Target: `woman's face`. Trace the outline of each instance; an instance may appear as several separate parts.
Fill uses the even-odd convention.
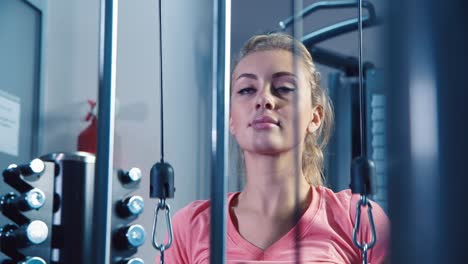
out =
[[[321,120],[321,113],[318,108],[312,106],[311,93],[311,88],[308,83],[303,64],[299,64],[298,71],[294,72],[292,52],[281,50],[255,52],[244,57],[238,64],[234,71],[232,78],[230,124],[230,130],[243,151],[267,154],[278,154],[299,147],[302,153],[303,141],[307,132],[313,132],[319,127]],[[295,125],[295,118],[297,118],[297,129]]]

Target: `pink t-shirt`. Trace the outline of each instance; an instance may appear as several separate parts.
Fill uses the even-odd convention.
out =
[[[325,187],[312,187],[312,200],[310,205],[294,228],[266,249],[261,249],[250,243],[243,238],[235,227],[229,214],[227,222],[227,262],[231,264],[250,263],[296,263],[296,251],[300,250],[300,263],[362,263],[360,250],[354,245],[352,237],[356,211],[356,206],[359,196],[351,194],[350,190],[346,190],[336,193]],[[176,213],[173,218],[173,230],[174,238],[172,247],[165,252],[165,261],[170,264],[209,264],[210,230],[210,203],[206,200],[193,202]],[[387,255],[387,251],[389,235],[389,220],[379,205],[372,202],[373,207],[372,211],[377,233],[377,243],[368,253],[369,263],[376,264],[382,263]],[[371,233],[368,223],[367,208],[363,208],[361,216],[361,225],[362,229],[359,234],[360,241],[369,242]],[[239,193],[228,193],[228,205],[229,203]],[[295,236],[297,227],[300,229],[299,242],[297,246]]]

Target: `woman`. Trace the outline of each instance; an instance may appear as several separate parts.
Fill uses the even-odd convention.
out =
[[[298,258],[300,263],[362,263],[360,252],[353,243],[352,236],[358,196],[352,195],[349,190],[335,193],[322,185],[323,157],[322,151],[329,137],[333,114],[327,96],[319,85],[317,72],[307,49],[299,42],[284,34],[272,34],[252,37],[245,45],[233,70],[231,85],[230,131],[239,145],[244,159],[247,184],[241,192],[228,194],[227,247],[227,258],[229,263],[294,263]],[[210,213],[209,201],[195,201],[174,215],[174,244],[166,253],[167,263],[183,264],[209,263],[209,231]],[[374,203],[373,212],[377,230],[378,241],[375,247],[368,252],[369,263],[382,263],[386,255],[388,232],[388,220],[381,208]],[[363,229],[359,234],[360,241],[369,241],[370,237],[367,215],[363,212],[361,225]],[[295,50],[297,61],[292,58]],[[296,198],[299,202],[296,208]]]

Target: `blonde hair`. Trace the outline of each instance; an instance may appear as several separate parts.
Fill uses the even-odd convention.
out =
[[[325,91],[320,85],[320,76],[316,69],[311,56],[309,52],[303,44],[293,38],[289,35],[282,33],[274,33],[272,34],[254,36],[248,40],[240,52],[238,57],[235,62],[233,69],[234,70],[239,62],[249,54],[260,51],[279,50],[289,51],[302,59],[305,67],[308,81],[311,88],[311,98],[313,106],[321,106],[322,110],[322,122],[319,128],[315,132],[307,134],[304,140],[305,146],[302,157],[302,171],[308,183],[314,186],[320,186],[324,184],[324,156],[323,151],[330,137],[334,118],[332,106],[329,98]]]

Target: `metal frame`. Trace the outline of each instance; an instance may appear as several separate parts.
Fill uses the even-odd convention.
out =
[[[116,70],[116,57],[118,1],[108,0],[101,0],[100,21],[99,56],[99,86],[98,103],[99,107],[98,112],[98,136],[95,175],[95,181],[94,190],[96,199],[95,200],[94,215],[96,219],[93,228],[93,233],[95,236],[92,247],[93,253],[91,257],[94,264],[110,263],[111,235],[111,208],[113,181],[112,182],[113,160],[114,126],[115,112]]]
[[[40,51],[39,58],[39,73],[38,71],[39,79],[39,85],[35,95],[37,99],[35,103],[36,104],[34,108],[37,109],[37,113],[34,119],[33,130],[37,130],[37,134],[32,133],[32,140],[31,159],[40,155],[43,148],[43,140],[44,130],[43,126],[44,120],[44,111],[45,99],[44,95],[46,78],[47,70],[46,64],[47,45],[47,41],[48,11],[48,0],[23,0],[41,13]]]
[[[298,14],[296,19],[294,15],[283,20],[279,24],[280,28],[284,30],[291,25],[294,25],[294,20],[300,18],[301,20],[305,17],[319,10],[327,9],[348,8],[355,8],[357,3],[355,0],[334,0],[332,1],[322,1],[316,2],[308,6],[304,9],[300,8],[294,10],[294,14]],[[369,18],[371,19],[375,18],[375,10],[372,4],[368,1],[364,1],[362,7],[367,9],[369,13]],[[299,2],[295,2],[296,7]],[[357,20],[354,22],[357,23]],[[301,4],[302,7],[302,1]]]
[[[230,54],[231,16],[230,12],[231,4],[230,0],[219,0],[214,2],[214,18],[213,51],[212,107],[212,145],[211,168],[211,202],[210,263],[215,263],[224,264],[226,261],[226,219],[227,215],[226,200],[228,164],[228,153],[227,149],[229,136],[228,133],[228,123],[229,117],[228,110],[230,98],[229,90],[230,84]]]
[[[465,13],[468,8],[468,2],[459,0],[449,2],[430,0],[394,0],[389,6],[389,20],[390,24],[386,44],[390,73],[387,83],[389,119],[387,125],[388,130],[389,184],[389,210],[392,221],[392,263],[464,263],[468,256],[466,240],[468,215],[463,211],[466,206],[466,187],[468,183],[466,160],[466,151],[468,147],[466,118],[468,111],[466,104],[468,93],[465,80],[466,70],[468,35],[466,28],[468,18]]]
[[[291,3],[291,9],[293,14],[291,22],[292,22],[292,35],[295,40],[300,40],[304,33],[303,22],[303,15],[299,15],[303,10],[303,0],[293,0]],[[293,221],[298,223],[301,217],[300,208],[300,199],[299,194],[300,182],[299,180],[301,168],[295,165],[302,163],[299,160],[299,151],[294,151],[294,176],[294,208]],[[301,258],[300,241],[299,237],[302,231],[301,225],[296,225],[295,229],[294,252],[294,258],[296,263],[300,263]],[[293,63],[292,68],[294,73],[299,72],[301,65],[300,57],[295,54],[300,54],[300,51],[296,45],[293,45]],[[299,120],[296,114],[293,119],[294,138],[299,138]],[[295,114],[299,112],[298,105],[298,93],[295,93],[293,101]]]

